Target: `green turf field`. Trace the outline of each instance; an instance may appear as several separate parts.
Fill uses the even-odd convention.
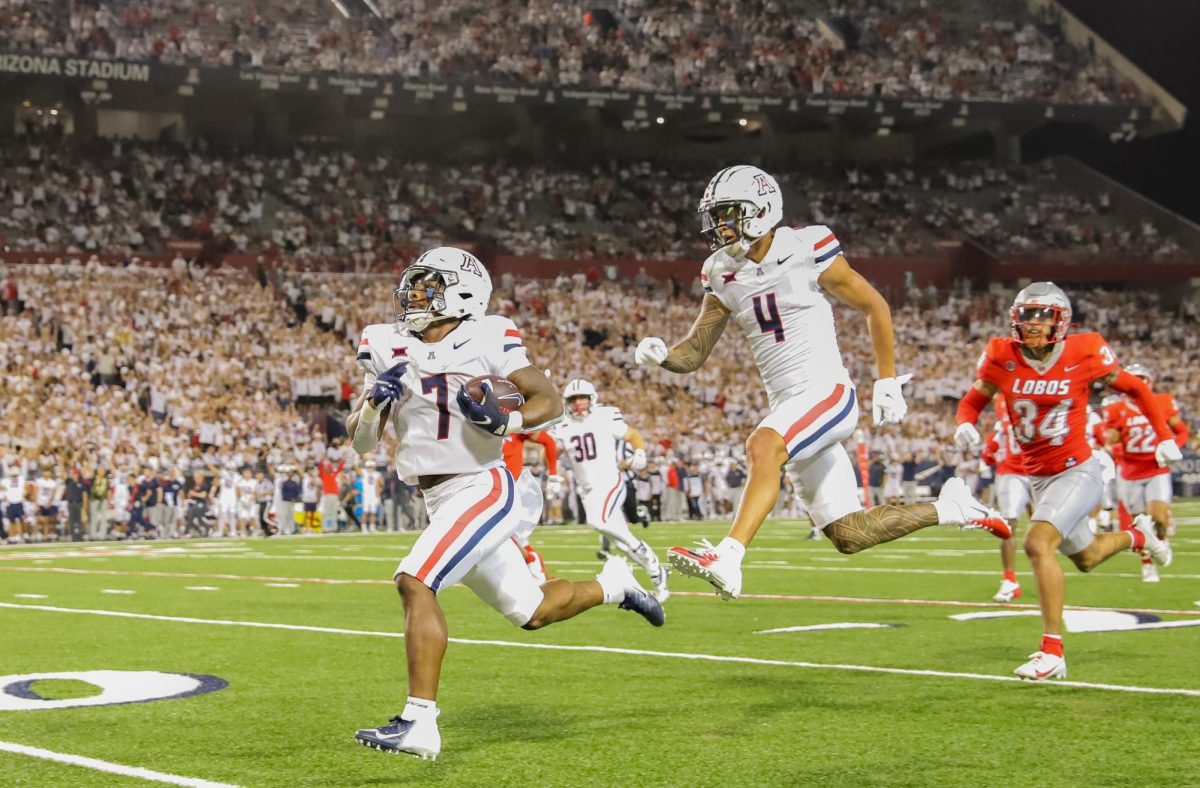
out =
[[[631,613],[605,607],[533,634],[513,627],[459,586],[442,594],[452,635],[439,700],[444,751],[436,763],[386,756],[352,743],[353,729],[382,724],[402,707],[405,694],[401,607],[388,579],[412,534],[4,548],[0,553],[0,671],[4,676],[104,670],[208,674],[229,682],[224,689],[183,698],[85,708],[0,710],[0,785],[151,785],[146,781],[12,752],[16,745],[155,771],[160,784],[274,786],[472,785],[570,786],[917,785],[1199,785],[1200,626],[1160,626],[1165,622],[1200,623],[1200,503],[1177,505],[1176,560],[1157,585],[1143,584],[1135,557],[1118,556],[1089,576],[1068,570],[1068,603],[1143,613],[1140,629],[1068,633],[1069,685],[1035,685],[1007,679],[1040,640],[1037,616],[957,621],[950,616],[1004,610],[989,600],[1000,581],[995,541],[988,535],[935,528],[852,557],[841,556],[826,542],[806,542],[807,523],[767,523],[746,558],[745,599],[722,603],[699,581],[674,577],[666,627],[655,630]],[[579,528],[547,528],[534,535],[554,574],[582,580],[597,572],[596,536]],[[724,535],[725,523],[657,525],[643,533],[656,548]],[[84,698],[100,689],[73,679],[31,684],[41,698]],[[1093,616],[1078,625],[1132,626],[1134,616]],[[1021,571],[1026,595],[1011,611],[1035,610],[1032,576]],[[847,623],[888,626],[771,632],[765,630]]]

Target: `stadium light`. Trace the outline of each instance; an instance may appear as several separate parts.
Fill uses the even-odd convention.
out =
[[[339,0],[329,0],[334,6],[341,14],[345,18],[349,18],[350,14],[348,10],[343,3]]]
[[[661,125],[665,124],[665,118],[662,116],[657,116],[655,120],[656,124]]]
[[[744,127],[748,125],[748,120],[744,118],[739,118],[738,123],[738,125]]]

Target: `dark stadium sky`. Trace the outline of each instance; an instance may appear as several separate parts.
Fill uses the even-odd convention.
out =
[[[1200,0],[1060,0],[1061,4],[1090,26],[1095,32],[1120,50],[1188,108],[1188,119],[1183,131],[1130,143],[1112,144],[1098,135],[1088,135],[1083,144],[1074,136],[1072,145],[1084,161],[1195,221],[1200,221]]]

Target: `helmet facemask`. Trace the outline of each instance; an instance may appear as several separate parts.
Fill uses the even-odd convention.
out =
[[[577,421],[582,421],[590,415],[594,405],[593,396],[585,394],[579,394],[565,398],[565,409],[569,417]]]
[[[1037,348],[1063,341],[1066,337],[1070,325],[1071,311],[1067,308],[1056,305],[1030,304],[1015,304],[1011,311],[1012,336],[1027,347]],[[1040,326],[1043,331],[1037,332],[1037,336],[1028,336],[1027,329],[1032,323]]]
[[[724,250],[733,257],[741,257],[760,236],[750,235],[746,224],[759,217],[766,211],[747,201],[724,201],[713,203],[703,203],[698,211],[701,216],[702,234],[708,242],[711,251]]]
[[[457,274],[417,265],[412,265],[403,273],[399,287],[394,291],[393,298],[394,309],[397,322],[403,322],[411,331],[421,332],[434,322],[453,318],[445,313],[447,308],[445,294],[446,289],[458,282]],[[414,293],[420,294],[415,303],[413,297]]]

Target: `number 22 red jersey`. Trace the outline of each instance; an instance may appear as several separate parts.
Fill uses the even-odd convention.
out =
[[[1160,467],[1155,456],[1156,449],[1160,440],[1149,420],[1135,403],[1124,398],[1105,408],[1105,427],[1119,431],[1122,450],[1118,455],[1118,465],[1121,478],[1132,480],[1146,479],[1162,474],[1170,473],[1170,467]],[[1167,421],[1180,413],[1172,394],[1155,392],[1155,396]]]
[[[1005,404],[1013,436],[1020,445],[1025,473],[1032,476],[1051,476],[1086,462],[1093,454],[1087,440],[1087,404],[1092,382],[1118,370],[1117,360],[1105,341],[1097,333],[1068,334],[1055,353],[1059,356],[1041,373],[1023,353],[1021,344],[1013,338],[992,338],[978,363],[978,378],[997,386],[1005,398]]]

